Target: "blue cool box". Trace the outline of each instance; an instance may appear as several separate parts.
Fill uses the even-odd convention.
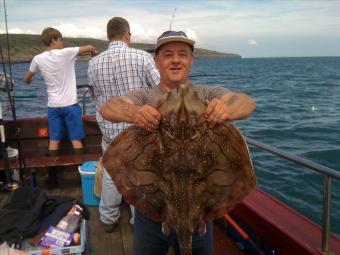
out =
[[[100,199],[95,195],[94,190],[95,177],[97,161],[88,161],[79,166],[78,170],[81,176],[82,188],[83,200],[84,204],[91,206],[98,206],[100,201]]]

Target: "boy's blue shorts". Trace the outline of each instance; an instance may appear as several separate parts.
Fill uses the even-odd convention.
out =
[[[82,122],[82,113],[79,104],[75,104],[65,107],[48,107],[48,120],[49,132],[50,140],[56,140],[60,141],[64,137],[65,129],[67,127],[68,135],[70,140],[79,140],[84,139],[85,135]]]

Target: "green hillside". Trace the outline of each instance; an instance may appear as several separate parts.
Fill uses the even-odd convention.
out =
[[[45,47],[42,42],[40,35],[14,34],[9,34],[8,39],[9,39],[11,63],[22,62],[30,62],[34,55],[38,54],[45,50]],[[79,46],[88,44],[92,44],[100,52],[104,51],[108,45],[108,41],[88,38],[64,38],[64,42],[66,47],[71,46]],[[195,48],[194,54],[196,58],[241,58],[241,56],[236,54],[224,53],[209,50],[205,49]],[[132,47],[144,50],[153,53],[154,49],[154,45],[145,43],[132,43]],[[0,34],[0,41],[2,48],[3,53],[6,63],[8,58],[7,49],[7,36],[4,34]],[[87,59],[86,57],[83,59]]]

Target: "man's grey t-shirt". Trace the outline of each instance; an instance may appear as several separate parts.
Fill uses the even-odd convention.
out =
[[[133,91],[125,95],[127,97],[132,100],[135,105],[149,105],[155,108],[157,108],[160,99],[168,93],[159,85],[151,89],[147,89],[143,90]],[[221,98],[225,94],[230,91],[226,89],[221,87],[210,86],[204,85],[196,85],[190,84],[190,88],[194,89],[198,94],[199,97],[204,101],[210,101],[215,98]]]

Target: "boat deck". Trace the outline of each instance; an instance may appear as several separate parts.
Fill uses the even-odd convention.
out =
[[[102,255],[128,255],[132,254],[133,230],[133,226],[129,223],[131,215],[128,205],[123,203],[121,209],[120,225],[111,233],[105,233],[103,227],[100,222],[99,217],[98,207],[90,206],[88,207],[91,213],[90,224],[90,241],[92,250],[91,254]],[[59,172],[58,180],[59,184],[52,189],[44,184],[43,177],[44,171],[39,171],[37,178],[37,186],[42,189],[48,194],[66,196],[71,196],[78,200],[82,200],[81,179],[80,175],[76,169],[67,169]],[[214,226],[214,255],[220,255],[224,254],[235,255],[239,255],[243,254],[238,248],[232,240],[228,238],[218,226]],[[167,255],[174,255],[174,251],[170,249]]]

